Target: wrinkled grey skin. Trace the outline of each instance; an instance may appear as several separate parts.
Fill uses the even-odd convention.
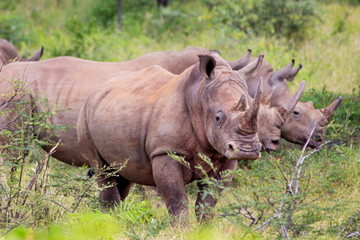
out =
[[[262,60],[262,56],[255,64],[251,64],[239,71],[234,71],[215,51],[208,54],[200,56],[199,63],[187,69],[179,75],[173,75],[157,66],[152,66],[139,71],[115,77],[90,94],[80,111],[77,128],[81,150],[96,170],[108,165],[120,167],[128,159],[125,168],[120,171],[118,177],[107,178],[97,172],[100,187],[109,182],[117,183],[117,185],[100,192],[100,199],[107,202],[118,203],[126,197],[132,183],[154,186],[158,188],[170,213],[176,215],[188,215],[186,206],[187,198],[183,185],[202,178],[204,174],[194,166],[201,166],[211,176],[221,177],[221,171],[235,169],[238,159],[255,159],[259,157],[261,145],[257,136],[258,124],[257,120],[261,97],[260,86],[252,104],[248,96],[245,79],[258,70]],[[200,193],[196,203],[197,207],[207,204],[212,206],[217,202],[209,196],[203,199]],[[168,156],[168,152],[175,152],[189,163],[190,169]],[[202,153],[211,158],[214,169],[199,158],[198,153]],[[204,189],[204,185],[199,184],[199,188]]]
[[[43,46],[35,55],[28,59],[25,59],[18,55],[18,54],[13,45],[6,40],[4,39],[0,39],[0,66],[6,65],[7,64],[11,62],[18,61],[39,61],[43,53]]]

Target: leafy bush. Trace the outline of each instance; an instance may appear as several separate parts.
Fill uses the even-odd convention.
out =
[[[74,212],[80,203],[88,192],[88,186],[92,186],[95,180],[89,181],[86,176],[69,179],[68,174],[49,167],[49,158],[54,152],[59,143],[47,154],[44,153],[41,147],[55,145],[51,138],[57,130],[63,130],[67,127],[58,125],[54,126],[50,124],[50,118],[59,111],[56,106],[50,107],[46,99],[29,97],[29,92],[24,86],[24,82],[9,80],[13,87],[13,91],[3,96],[4,100],[1,105],[1,113],[2,124],[1,135],[2,143],[0,155],[2,158],[0,164],[0,216],[0,229],[11,229],[19,225],[39,225],[43,223],[47,224],[60,216],[66,211]],[[71,195],[73,203],[71,207],[65,207],[60,199],[54,201],[52,198],[59,193]],[[63,179],[66,184],[61,184]],[[41,139],[37,138],[41,135]]]
[[[289,1],[281,0],[259,0],[255,1],[231,0],[222,1],[218,0],[208,0],[207,3],[214,12],[216,23],[229,25],[228,26],[233,29],[237,29],[244,32],[248,35],[264,35],[273,36],[271,35],[283,36],[291,38],[303,38],[306,29],[310,24],[316,15],[316,2],[313,0],[302,0],[298,1],[294,0]]]
[[[14,44],[18,44],[22,42],[32,43],[35,40],[31,29],[33,29],[31,19],[30,21],[24,16],[20,14],[15,12],[16,13],[11,13],[1,14],[0,17],[0,38],[2,38],[6,39]]]
[[[100,24],[100,26],[104,27],[108,27],[114,24],[114,21],[117,15],[117,0],[97,0],[92,4],[89,19],[90,17],[90,21],[95,21]]]

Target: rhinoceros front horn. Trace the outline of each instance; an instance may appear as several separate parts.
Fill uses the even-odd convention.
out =
[[[229,62],[229,64],[233,70],[238,70],[244,68],[247,64],[248,66],[249,60],[250,62],[251,49],[248,49],[246,54],[240,58],[236,61],[232,62]]]
[[[341,102],[342,101],[342,97],[340,96],[334,100],[330,105],[324,108],[320,109],[320,110],[324,115],[324,116],[328,122],[331,119],[329,119],[337,108]]]
[[[288,113],[291,113],[294,109],[296,105],[300,99],[302,95],[305,88],[306,81],[302,81],[298,90],[295,95],[290,101],[287,105],[286,108]]]
[[[261,100],[261,91],[262,77],[260,77],[257,87],[256,93],[253,101],[249,109],[247,109],[247,110],[244,117],[245,118],[245,122],[246,123],[242,124],[247,126],[241,126],[244,130],[244,128],[248,129],[249,132],[257,132],[258,128],[258,114],[260,106]]]

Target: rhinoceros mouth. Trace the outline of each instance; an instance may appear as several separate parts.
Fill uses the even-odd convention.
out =
[[[320,139],[311,139],[308,144],[308,146],[312,148],[316,148],[320,146],[322,144],[322,140]]]
[[[323,133],[323,130],[318,130],[318,131],[314,133],[308,144],[309,147],[315,148],[319,147],[322,143],[323,141],[322,137]]]
[[[251,160],[259,158],[260,152],[262,145],[259,141],[251,142],[252,143],[237,142],[231,141],[233,142],[228,143],[225,150],[225,157],[226,157],[233,160]]]

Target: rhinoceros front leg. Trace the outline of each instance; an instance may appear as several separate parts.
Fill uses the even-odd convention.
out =
[[[198,196],[196,202],[196,208],[195,212],[198,219],[199,220],[207,220],[212,218],[213,217],[209,210],[211,209],[209,208],[214,208],[217,202],[217,199],[208,194],[205,198],[204,195],[206,188],[209,188],[208,184],[206,184],[200,181],[198,181],[197,186],[198,184],[199,191]],[[228,170],[235,170],[237,166],[237,161],[233,160],[225,160],[224,158],[224,163],[219,170],[217,174],[214,172],[210,172],[209,177],[215,177],[220,180],[221,179],[225,179],[221,176],[223,171]],[[233,173],[231,176],[227,175],[226,177],[230,179],[223,185],[227,186],[229,185],[233,177]],[[222,189],[218,189],[219,192]]]
[[[154,180],[159,192],[163,199],[168,209],[169,213],[176,216],[181,215],[188,216],[188,211],[186,205],[188,201],[184,186],[185,185],[182,172],[182,165],[173,159],[166,155],[165,155],[155,157],[152,161],[152,167]]]

